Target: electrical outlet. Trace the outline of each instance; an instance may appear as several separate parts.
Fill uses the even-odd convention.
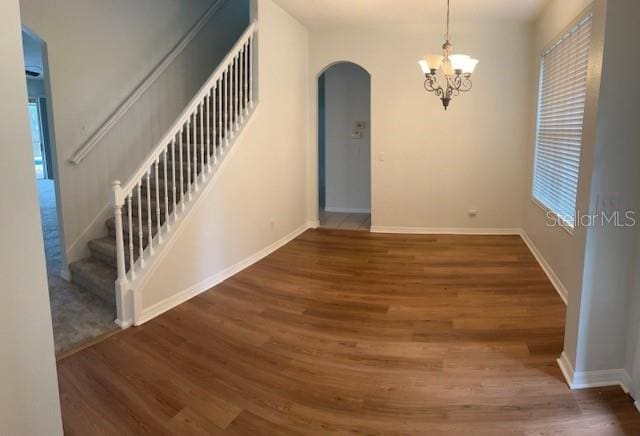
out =
[[[599,193],[597,201],[597,213],[605,213],[610,214],[619,210],[619,193]]]
[[[469,217],[474,218],[478,216],[478,210],[472,209],[471,208],[468,212]]]
[[[380,162],[384,162],[386,157],[384,152],[380,152],[379,155],[379,160]]]

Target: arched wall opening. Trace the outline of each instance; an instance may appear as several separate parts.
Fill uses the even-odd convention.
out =
[[[318,93],[318,133],[317,137],[318,147],[318,219],[321,227],[351,230],[369,230],[371,225],[371,75],[363,68],[354,62],[335,62],[322,70],[317,79]]]

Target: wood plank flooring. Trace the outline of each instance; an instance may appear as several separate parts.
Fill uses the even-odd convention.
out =
[[[565,306],[520,237],[387,235],[312,229],[275,253],[222,284],[141,327],[128,330],[58,362],[64,428],[68,435],[199,435],[362,434],[585,435],[640,434],[640,415],[619,387],[570,392],[556,364],[563,342]]]

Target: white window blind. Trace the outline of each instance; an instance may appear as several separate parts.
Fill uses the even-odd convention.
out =
[[[592,17],[590,13],[570,31],[542,55],[534,170],[533,191],[534,198],[564,221],[566,225],[574,228],[583,124],[589,51],[591,35]]]

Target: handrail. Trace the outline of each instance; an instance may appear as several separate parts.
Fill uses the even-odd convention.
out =
[[[124,195],[130,193],[133,189],[165,150],[166,146],[182,129],[205,96],[209,91],[214,83],[217,82],[232,63],[240,48],[244,46],[251,38],[257,29],[258,25],[257,21],[253,21],[248,27],[231,49],[207,81],[193,98],[154,149],[145,160],[138,168],[132,177],[122,186],[121,191]],[[122,197],[120,204],[124,204],[124,197]]]
[[[218,0],[208,8],[184,37],[178,43],[146,77],[143,81],[127,98],[83,144],[77,150],[70,159],[71,164],[79,165],[117,123],[173,62],[189,44],[223,4],[227,0]]]

